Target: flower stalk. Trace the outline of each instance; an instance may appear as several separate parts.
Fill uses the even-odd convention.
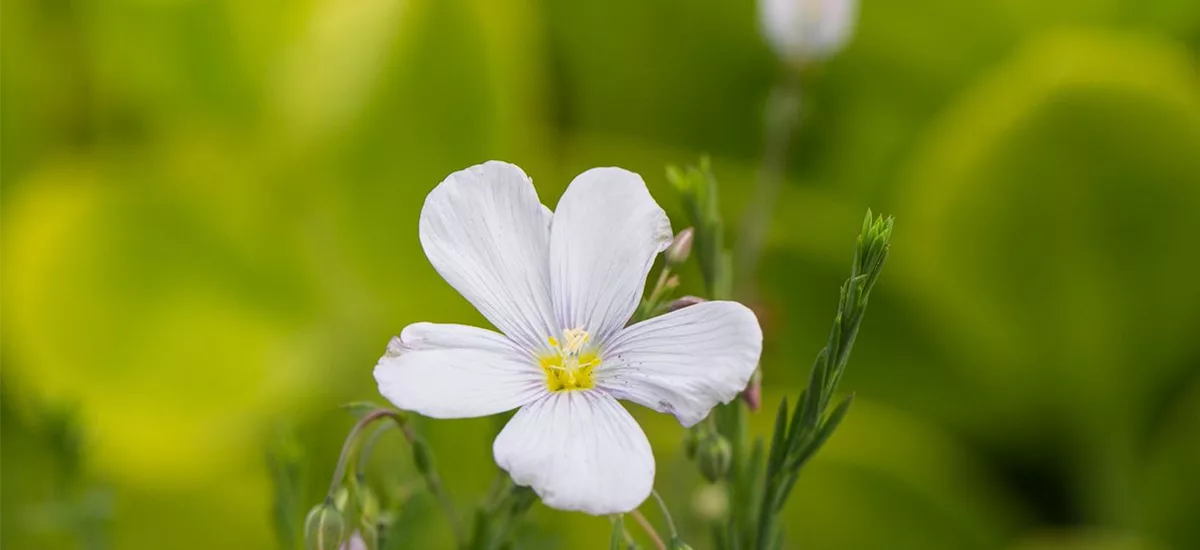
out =
[[[668,527],[668,531],[673,541],[679,537],[677,529],[671,514],[664,500],[656,490],[652,490],[651,495],[658,505],[663,515]]]
[[[785,71],[780,81],[772,90],[767,103],[764,130],[764,152],[753,197],[747,210],[743,216],[737,246],[739,295],[754,296],[753,284],[756,280],[767,233],[785,177],[787,154],[795,129],[800,122],[801,110],[803,69]]]

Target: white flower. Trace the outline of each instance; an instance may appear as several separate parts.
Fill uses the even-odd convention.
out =
[[[531,486],[547,506],[598,514],[625,513],[639,506],[652,490],[655,467],[647,437],[617,399],[625,399],[677,417],[686,427],[701,421],[717,403],[733,400],[749,381],[761,352],[761,329],[751,310],[735,302],[700,303],[627,327],[655,258],[673,238],[668,220],[638,175],[618,168],[596,168],[579,175],[561,197],[556,213],[541,204],[531,181],[518,166],[492,161],[450,175],[426,199],[418,226],[422,245],[433,267],[502,333],[463,325],[422,323],[410,324],[391,343],[374,371],[381,393],[398,407],[436,418],[478,417],[520,408],[493,443],[494,458],[517,484]]]
[[[857,15],[858,0],[759,0],[759,12],[764,33],[771,46],[780,57],[792,64],[828,58],[843,47],[852,33]]]

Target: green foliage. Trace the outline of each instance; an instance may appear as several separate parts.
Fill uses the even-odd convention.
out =
[[[790,422],[787,400],[782,401],[777,413],[770,452],[766,465],[766,474],[756,540],[759,549],[773,548],[780,537],[775,517],[781,512],[797,480],[801,469],[829,438],[844,418],[853,400],[853,395],[848,396],[826,414],[827,408],[841,380],[866,309],[869,295],[877,280],[888,253],[893,223],[892,218],[873,217],[868,210],[859,239],[850,276],[842,286],[838,309],[827,345],[820,352],[813,366],[808,387],[801,395],[799,403],[791,412]]]

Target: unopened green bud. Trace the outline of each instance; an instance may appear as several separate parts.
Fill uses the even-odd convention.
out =
[[[690,227],[679,232],[675,237],[665,252],[665,259],[667,264],[671,266],[677,266],[683,264],[689,257],[694,238],[694,229]]]
[[[305,523],[305,550],[338,550],[345,535],[345,522],[341,513],[332,502],[327,501],[314,507],[307,516]]]
[[[714,483],[725,478],[730,469],[732,456],[732,448],[728,440],[717,434],[713,434],[700,442],[697,457],[700,471],[707,480]]]
[[[432,469],[433,460],[432,451],[425,439],[417,438],[412,441],[413,462],[417,471],[423,475],[429,473]]]

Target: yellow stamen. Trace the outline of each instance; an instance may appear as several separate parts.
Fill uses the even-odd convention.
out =
[[[563,345],[554,336],[547,339],[551,347],[540,355],[539,362],[546,375],[548,389],[553,392],[594,388],[593,371],[601,364],[601,359],[594,349],[584,349],[590,339],[590,335],[581,328],[563,330]]]

